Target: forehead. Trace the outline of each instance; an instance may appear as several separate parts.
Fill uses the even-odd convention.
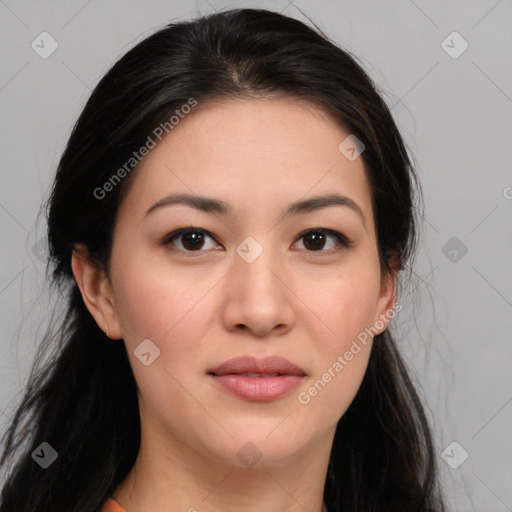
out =
[[[337,193],[350,197],[359,204],[368,219],[371,215],[371,197],[363,160],[360,156],[351,162],[339,149],[340,144],[351,132],[315,102],[286,98],[227,100],[199,104],[182,119],[144,159],[134,173],[126,199],[134,209],[146,208],[169,193],[178,192],[218,198],[232,205],[236,213],[241,213],[257,203],[262,208],[282,208],[283,203],[291,203],[304,196]]]

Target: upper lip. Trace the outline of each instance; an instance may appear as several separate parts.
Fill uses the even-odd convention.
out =
[[[305,371],[302,368],[279,356],[271,356],[261,359],[251,356],[242,356],[231,359],[212,369],[207,373],[216,375],[237,374],[249,373],[262,374],[272,374],[276,373],[286,375],[305,375]]]

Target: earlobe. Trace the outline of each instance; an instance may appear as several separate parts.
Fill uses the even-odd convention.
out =
[[[105,272],[92,262],[85,244],[75,244],[73,250],[71,264],[76,283],[80,290],[84,303],[100,328],[106,333],[108,337],[117,339],[122,337],[117,314],[113,297],[112,288]]]

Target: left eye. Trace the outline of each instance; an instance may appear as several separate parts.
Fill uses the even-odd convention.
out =
[[[325,240],[329,237],[334,238],[342,246],[346,248],[350,247],[351,243],[345,235],[336,231],[322,228],[315,228],[302,233],[299,237],[299,241],[301,239],[307,240],[307,245],[313,248],[313,252],[321,252],[332,253],[339,249],[334,244],[334,250],[332,249],[324,251],[318,250],[324,248]]]
[[[342,247],[350,247],[351,243],[346,236],[336,231],[323,228],[316,228],[305,231],[299,235],[298,240],[305,239],[308,243],[303,243],[309,252],[323,252],[330,253],[336,251],[336,244],[328,250],[324,250],[326,241],[329,237],[334,238]],[[215,242],[215,238],[206,231],[198,228],[189,228],[176,231],[167,236],[163,242],[164,245],[175,245],[174,241],[177,240],[181,242],[182,247],[177,249],[187,252],[205,252],[200,249],[204,249],[205,240],[209,238]],[[213,245],[210,249],[215,248]]]

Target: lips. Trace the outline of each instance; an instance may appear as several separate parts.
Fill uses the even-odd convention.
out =
[[[289,394],[301,384],[306,374],[302,368],[279,356],[274,356],[261,359],[245,356],[230,360],[211,370],[208,373],[213,382],[225,391],[247,401],[258,402],[268,402]]]
[[[307,375],[302,368],[279,356],[272,356],[261,359],[249,356],[243,356],[229,360],[207,372],[210,374],[218,376],[233,374],[256,378],[260,377],[276,377],[284,375],[297,375],[302,376]]]

